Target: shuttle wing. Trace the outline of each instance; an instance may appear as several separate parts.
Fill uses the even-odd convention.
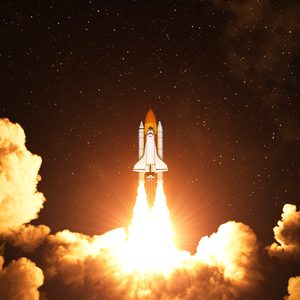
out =
[[[149,172],[149,170],[148,170],[147,169],[146,155],[144,154],[142,158],[134,165],[133,171],[140,172]],[[148,168],[149,169],[149,166]]]
[[[159,155],[156,155],[155,160],[156,172],[164,172],[168,171],[168,167],[167,166],[158,156]]]
[[[156,153],[155,154],[155,160],[154,164],[152,163],[147,163],[146,156],[147,158],[146,152],[141,159],[134,165],[133,171],[140,172],[145,172],[143,173],[150,172],[164,172],[168,171],[168,168],[166,164],[160,159]]]

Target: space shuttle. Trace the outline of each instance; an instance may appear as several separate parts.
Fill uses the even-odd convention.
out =
[[[138,148],[139,158],[138,162],[134,166],[132,170],[139,173],[139,183],[145,183],[148,185],[153,185],[153,180],[155,184],[156,183],[163,182],[163,172],[169,171],[166,164],[163,160],[163,131],[162,127],[161,122],[157,123],[155,115],[152,109],[149,109],[146,115],[144,125],[142,121],[141,122],[138,131]]]

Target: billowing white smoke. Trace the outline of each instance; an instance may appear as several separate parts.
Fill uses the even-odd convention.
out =
[[[25,135],[23,130],[20,125],[11,123],[8,119],[0,119],[0,233],[8,233],[11,229],[15,229],[24,224],[29,222],[37,217],[40,210],[43,206],[44,198],[42,193],[38,192],[36,188],[37,184],[40,179],[38,173],[41,163],[41,158],[27,150],[25,143]]]
[[[186,255],[184,260],[180,261],[168,275],[158,272],[153,272],[147,275],[136,272],[128,272],[123,266],[125,258],[135,259],[131,255],[127,256],[126,250],[127,234],[124,228],[115,229],[103,235],[90,237],[79,233],[75,233],[65,230],[49,236],[50,229],[45,225],[35,226],[26,224],[36,217],[44,202],[44,196],[35,189],[39,179],[38,172],[41,162],[41,158],[30,153],[25,146],[25,134],[19,125],[10,123],[7,119],[0,119],[0,236],[15,246],[19,247],[26,251],[32,251],[42,243],[42,264],[46,279],[55,283],[64,285],[64,294],[70,299],[126,299],[145,300],[160,299],[169,300],[173,299],[180,300],[202,299],[207,300],[224,300],[245,299],[250,296],[261,279],[258,260],[258,249],[256,237],[252,230],[247,226],[241,223],[231,222],[221,225],[217,232],[208,237],[202,238],[198,246],[196,255]],[[38,289],[43,283],[43,272],[31,261],[24,257],[10,263],[6,268],[2,268],[4,258],[0,256],[0,299],[38,299],[39,295]],[[55,294],[57,289],[49,291],[51,299],[61,299],[61,294]]]
[[[245,224],[232,221],[229,221],[219,227],[218,231],[209,237],[203,237],[198,244],[196,256],[205,263],[221,268],[225,278],[229,279],[245,289],[252,289],[262,278],[259,268],[258,253],[258,242],[255,234],[251,228]]]
[[[293,259],[300,260],[300,211],[297,211],[296,205],[289,204],[285,204],[283,208],[282,219],[278,221],[277,225],[273,229],[274,233],[274,237],[276,241],[271,245],[266,248],[270,256],[276,256],[281,259]]]
[[[188,257],[167,276],[155,272],[149,276],[142,276],[136,273],[127,273],[123,271],[118,258],[117,251],[123,247],[126,242],[126,231],[121,228],[109,232],[104,235],[91,237],[67,231],[60,232],[47,238],[46,268],[45,273],[48,279],[55,277],[63,281],[71,290],[76,291],[76,299],[178,299],[215,299],[242,299],[252,291],[261,279],[258,263],[258,249],[256,237],[252,230],[242,223],[229,222],[220,226],[219,231],[211,236],[201,239],[196,255]]]
[[[27,150],[25,143],[25,135],[23,130],[20,125],[11,123],[8,119],[0,119],[0,238],[9,240],[16,246],[21,246],[26,250],[32,250],[39,245],[49,232],[49,228],[43,225],[38,227],[30,225],[26,226],[22,225],[36,218],[45,200],[42,193],[38,192],[36,188],[37,184],[40,179],[38,173],[41,163],[41,158]],[[42,270],[27,258],[23,257],[11,262],[6,268],[3,268],[4,258],[0,255],[0,299],[21,300],[31,300],[39,299],[39,293],[38,288],[43,284],[44,278]]]
[[[42,270],[36,266],[33,262],[24,257],[12,262],[5,268],[3,268],[4,259],[0,255],[0,299],[19,300],[39,300],[39,293],[38,288],[43,284],[44,278]]]
[[[300,276],[296,276],[298,277],[292,277],[289,279],[288,286],[288,296],[285,296],[284,300],[299,300],[300,298]]]

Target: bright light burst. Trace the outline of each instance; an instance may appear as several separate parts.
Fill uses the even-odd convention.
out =
[[[182,260],[188,255],[188,252],[178,250],[175,245],[174,240],[175,235],[172,226],[162,183],[159,183],[157,186],[154,204],[152,208],[148,206],[147,195],[143,184],[139,184],[136,203],[134,208],[132,221],[129,227],[126,245],[122,252],[122,265],[127,272],[133,272],[135,271],[143,273],[150,272],[160,272],[168,275],[174,267],[179,265]]]
[[[158,183],[153,207],[149,207],[144,184],[139,184],[131,223],[127,231],[123,228],[115,229],[96,239],[92,243],[89,247],[93,247],[93,251],[89,250],[90,254],[98,254],[100,249],[110,249],[113,258],[113,262],[120,267],[119,271],[131,274],[138,274],[137,278],[152,278],[150,274],[162,274],[167,277],[172,275],[176,270],[191,269],[200,264],[212,267],[217,267],[226,279],[241,282],[245,279],[249,258],[256,249],[256,237],[248,226],[231,221],[220,226],[218,231],[209,237],[203,237],[200,241],[195,255],[191,255],[188,251],[178,250],[174,241],[175,237],[175,233],[172,227],[169,210],[164,192],[162,183]]]

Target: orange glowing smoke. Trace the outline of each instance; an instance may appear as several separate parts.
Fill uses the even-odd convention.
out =
[[[128,228],[117,228],[101,235],[90,236],[65,230],[52,234],[47,226],[24,225],[36,217],[43,204],[43,195],[37,191],[38,174],[41,158],[29,152],[25,146],[25,135],[21,127],[6,120],[0,119],[0,164],[2,168],[0,176],[0,238],[26,251],[36,251],[41,254],[43,270],[24,257],[3,266],[4,258],[0,255],[0,299],[15,299],[21,295],[30,299],[38,299],[39,293],[38,288],[43,284],[43,277],[48,283],[55,277],[58,284],[63,283],[67,299],[127,299],[145,300],[160,299],[175,299],[179,300],[202,299],[211,300],[246,299],[261,280],[258,252],[258,245],[255,234],[249,226],[237,222],[231,221],[221,225],[217,232],[200,240],[195,255],[177,249],[175,243],[176,234],[173,230],[162,182],[158,184],[153,206],[149,207],[143,183],[138,186],[136,202],[131,222]],[[287,228],[293,232],[298,219],[298,213],[293,208],[279,226],[278,236],[287,244],[283,231]],[[60,288],[52,290],[51,299],[59,299],[61,295],[54,295]],[[289,293],[294,295],[293,289],[295,281],[291,281]]]
[[[174,240],[176,235],[173,229],[162,184],[158,184],[153,207],[149,207],[144,185],[140,184],[137,191],[137,196],[130,225],[127,230],[123,228],[118,228],[101,235],[91,237],[65,230],[49,236],[47,240],[47,250],[45,274],[48,279],[55,277],[62,279],[64,284],[75,290],[83,292],[81,299],[132,299],[141,300],[164,299],[168,300],[173,299],[183,300],[198,299],[214,300],[245,299],[245,295],[251,293],[261,279],[257,256],[258,248],[255,233],[246,225],[231,221],[221,225],[218,231],[209,237],[204,237],[200,240],[196,254],[192,255],[188,252],[177,249]]]

